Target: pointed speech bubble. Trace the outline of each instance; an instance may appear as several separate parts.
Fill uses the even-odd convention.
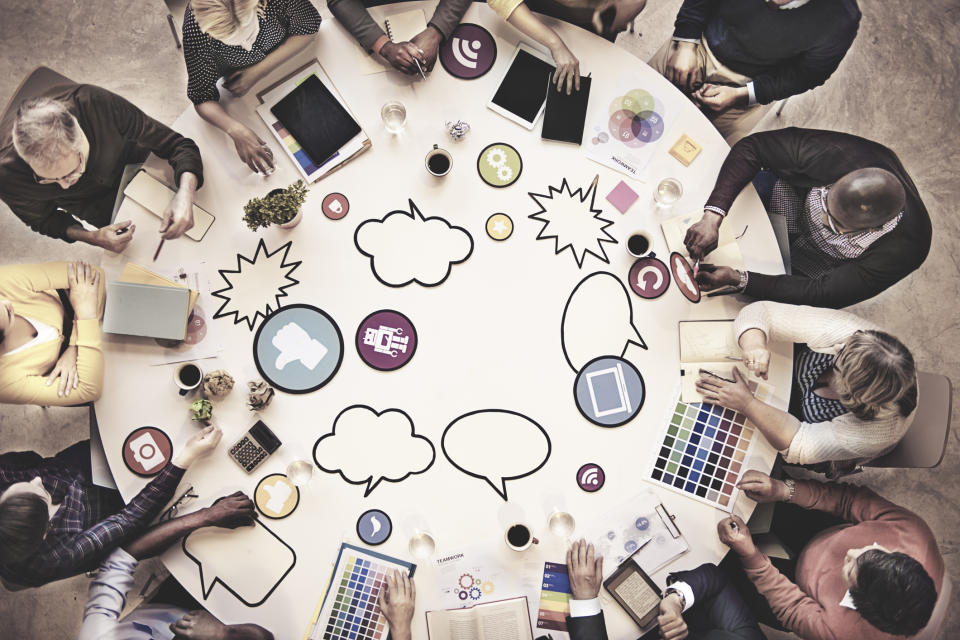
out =
[[[506,482],[528,476],[542,468],[549,458],[551,451],[551,442],[547,433],[542,427],[527,416],[508,410],[489,409],[474,411],[460,416],[447,426],[442,437],[441,446],[444,454],[454,467],[471,476],[485,480],[504,500],[508,500]]]

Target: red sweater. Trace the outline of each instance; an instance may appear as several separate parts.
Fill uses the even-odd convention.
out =
[[[767,601],[782,625],[806,640],[890,640],[903,637],[883,633],[860,616],[856,611],[839,605],[847,590],[840,570],[847,551],[877,543],[891,551],[903,552],[921,563],[933,580],[939,594],[944,572],[944,564],[933,533],[922,519],[915,514],[882,498],[868,488],[845,484],[797,480],[794,502],[802,507],[832,513],[852,523],[824,531],[810,541],[798,558],[795,584],[782,575],[760,551],[741,559],[747,574]]]

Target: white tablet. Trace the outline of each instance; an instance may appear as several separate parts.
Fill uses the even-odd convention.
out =
[[[531,130],[543,112],[549,85],[555,67],[544,54],[521,42],[515,51],[509,67],[501,80],[493,97],[487,106],[499,114]]]

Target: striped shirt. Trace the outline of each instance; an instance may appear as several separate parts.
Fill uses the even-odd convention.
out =
[[[91,483],[88,464],[83,468],[80,454],[85,450],[89,461],[89,441],[84,441],[51,458],[42,458],[34,452],[16,452],[0,455],[0,492],[15,483],[28,481],[40,476],[45,488],[61,506],[51,519],[49,531],[40,546],[31,556],[15,564],[0,566],[0,576],[17,585],[35,587],[94,569],[116,547],[143,532],[172,498],[184,470],[169,463],[124,507],[115,513],[107,505],[103,491]]]
[[[831,354],[814,352],[803,344],[798,351],[795,362],[795,379],[801,393],[801,401],[802,421],[809,423],[827,422],[848,412],[839,400],[822,397],[815,392],[819,378],[833,366],[837,356]]]

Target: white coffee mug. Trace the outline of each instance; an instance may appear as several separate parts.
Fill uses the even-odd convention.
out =
[[[538,544],[539,540],[533,536],[532,531],[529,526],[523,523],[514,523],[507,527],[504,536],[505,541],[508,547],[513,550],[519,552],[527,549],[534,544]]]
[[[195,362],[187,362],[182,364],[175,370],[174,377],[174,382],[180,389],[179,394],[183,396],[200,386],[202,382],[204,374],[203,370]]]

